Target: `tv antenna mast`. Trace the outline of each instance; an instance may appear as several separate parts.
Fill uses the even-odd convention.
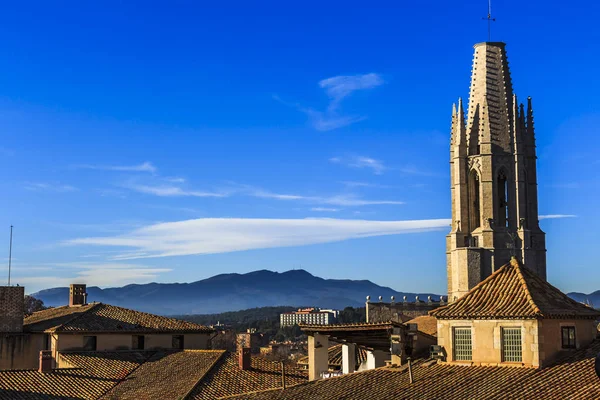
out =
[[[11,271],[12,251],[12,245],[13,229],[13,225],[11,225],[10,228],[10,239],[9,250],[8,269],[8,286],[10,286],[11,276]]]
[[[487,20],[488,30],[488,41],[491,41],[491,23],[496,21],[496,19],[492,17],[491,4],[491,0],[488,0],[488,12],[487,17],[482,18],[482,19]]]

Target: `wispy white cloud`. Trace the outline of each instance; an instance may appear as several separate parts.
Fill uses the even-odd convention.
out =
[[[314,207],[309,210],[316,212],[337,212],[341,210],[337,208],[321,207]]]
[[[147,161],[140,164],[134,165],[91,165],[87,164],[75,166],[75,168],[87,169],[102,170],[111,171],[134,172],[149,172],[153,173],[157,171],[157,168],[150,162]]]
[[[367,118],[363,116],[341,116],[333,114],[330,112],[322,112],[311,109],[301,109],[309,118],[312,126],[319,131],[328,131],[344,127],[364,120]]]
[[[354,168],[365,169],[371,169],[373,173],[379,175],[383,173],[387,168],[382,161],[370,157],[357,155],[352,155],[350,156],[343,156],[333,157],[328,160],[332,163],[339,164],[349,167]]]
[[[335,111],[339,106],[342,100],[354,92],[360,90],[372,89],[383,84],[384,81],[380,75],[375,73],[368,73],[368,74],[344,76],[337,76],[321,80],[318,85],[325,90],[331,101],[328,107],[329,112]]]
[[[547,219],[551,219],[570,218],[574,218],[578,217],[576,215],[562,214],[550,214],[548,215],[540,215],[539,218],[540,220]]]
[[[366,182],[352,181],[342,181],[341,184],[349,188],[362,188],[360,187],[369,188],[374,188],[385,189],[392,188],[392,186],[379,184],[375,183]]]
[[[185,189],[179,186],[171,185],[151,185],[129,183],[121,185],[125,188],[142,193],[155,195],[161,197],[227,197],[228,193],[226,193],[192,190]]]
[[[318,218],[310,219],[255,219],[233,218],[205,218],[155,224],[135,230],[123,235],[100,237],[89,237],[70,240],[65,244],[76,245],[113,246],[132,249],[113,257],[122,260],[129,259],[233,252],[246,250],[309,245],[369,237],[447,229],[450,223],[450,219],[439,219],[404,221],[377,221]]]
[[[26,182],[24,186],[25,189],[35,191],[63,192],[72,192],[79,190],[75,187],[70,185],[57,183],[30,182]]]
[[[56,274],[56,267],[64,266],[70,268],[70,264],[55,264],[53,270],[55,273],[47,276],[14,276],[14,282],[28,287],[29,293],[31,288],[46,288],[63,286],[67,286],[72,283],[82,283],[95,286],[107,287],[108,286],[119,286],[131,283],[145,283],[154,281],[163,273],[170,272],[172,269],[164,268],[152,268],[141,265],[120,263],[91,263],[87,264],[81,264],[76,268],[64,271],[59,275]]]
[[[365,199],[355,196],[357,195],[348,194],[329,196],[309,196],[293,194],[287,194],[275,193],[260,189],[255,189],[248,191],[248,194],[255,197],[281,200],[285,200],[306,201],[304,202],[336,206],[354,206],[377,205],[401,205],[405,202],[395,200]]]
[[[165,177],[164,180],[171,183],[185,183],[186,181],[186,179],[182,177]]]
[[[307,115],[312,125],[316,130],[323,131],[327,131],[337,129],[366,119],[366,116],[356,115],[344,115],[339,112],[342,100],[349,96],[355,91],[372,89],[385,83],[381,76],[376,73],[366,73],[368,74],[336,76],[319,81],[319,85],[325,92],[329,99],[329,103],[325,111],[319,111],[309,107],[305,107],[298,104],[291,104],[284,101],[278,96],[274,94],[273,98],[282,103],[293,107]]]

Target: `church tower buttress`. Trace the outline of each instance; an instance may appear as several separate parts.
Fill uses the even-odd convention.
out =
[[[497,269],[509,262],[511,256],[517,257],[525,266],[546,280],[546,264],[545,233],[539,228],[537,195],[536,156],[532,105],[529,97],[526,112],[523,104],[519,105],[513,91],[504,42],[483,42],[475,45],[469,102],[466,117],[461,99],[453,108],[452,117],[450,154],[452,211],[452,226],[447,238],[447,264],[449,301],[459,298]]]

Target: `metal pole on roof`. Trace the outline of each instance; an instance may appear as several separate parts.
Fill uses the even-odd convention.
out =
[[[282,381],[282,389],[286,389],[286,376],[285,367],[285,363],[282,359],[281,364],[281,369],[282,377],[281,375]]]
[[[12,245],[13,229],[13,225],[11,225],[10,228],[10,239],[9,250],[8,269],[8,286],[10,286],[11,276],[11,270],[12,250]]]

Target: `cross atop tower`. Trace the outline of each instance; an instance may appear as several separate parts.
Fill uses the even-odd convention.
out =
[[[491,0],[488,0],[488,12],[487,17],[482,18],[482,19],[487,20],[488,30],[488,41],[491,41],[491,23],[496,21],[496,19],[492,17],[491,4]]]

